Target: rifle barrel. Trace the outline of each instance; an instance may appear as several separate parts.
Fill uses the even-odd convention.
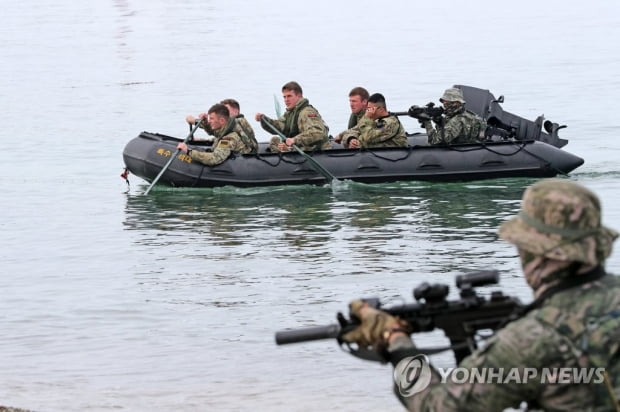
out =
[[[456,280],[455,282],[458,288],[460,288],[465,284],[470,284],[471,287],[484,286],[492,284],[499,284],[499,272],[496,270],[487,270],[485,271],[480,271],[456,276]]]
[[[337,338],[341,329],[338,324],[329,324],[331,325],[318,326],[292,330],[278,331],[275,335],[276,344],[281,345],[316,340]]]

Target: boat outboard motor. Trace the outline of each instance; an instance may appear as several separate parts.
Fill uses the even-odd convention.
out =
[[[565,139],[560,139],[558,133],[559,130],[568,127],[565,125],[559,125],[558,123],[554,123],[548,120],[546,120],[543,125],[544,128],[546,132],[550,135],[551,139],[556,139],[561,142],[565,142],[560,146],[557,147],[561,147],[567,144],[567,140]]]
[[[484,118],[487,122],[488,127],[486,133],[487,137],[491,138],[497,135],[500,139],[531,140],[539,140],[559,148],[564,146],[569,142],[565,139],[559,139],[557,131],[565,126],[558,125],[545,120],[543,115],[539,116],[535,121],[532,121],[505,111],[499,104],[505,102],[502,95],[499,99],[495,99],[494,95],[487,90],[463,85],[455,85],[454,87],[461,89],[465,100],[467,109],[475,113]],[[543,132],[543,125],[547,133]]]

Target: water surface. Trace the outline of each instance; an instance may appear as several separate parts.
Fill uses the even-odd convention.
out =
[[[272,336],[278,329],[330,323],[352,298],[378,296],[390,303],[412,300],[411,289],[422,281],[453,283],[454,276],[466,270],[498,268],[504,291],[530,301],[531,295],[520,274],[513,247],[497,240],[496,226],[517,211],[523,189],[535,180],[519,179],[447,184],[413,182],[372,185],[348,183],[334,190],[328,187],[227,188],[202,190],[156,188],[145,197],[146,183],[131,175],[129,188],[120,177],[123,145],[143,130],[186,136],[185,115],[200,113],[222,98],[237,97],[248,118],[257,112],[274,113],[273,96],[287,80],[297,80],[335,134],[345,127],[348,117],[347,91],[358,84],[385,95],[392,111],[436,100],[452,83],[482,87],[506,98],[504,109],[533,119],[540,115],[569,126],[560,136],[571,140],[566,149],[587,160],[570,178],[585,184],[601,195],[605,224],[620,229],[618,117],[612,107],[619,90],[620,57],[615,40],[620,37],[618,3],[608,0],[567,6],[560,1],[501,4],[490,1],[426,3],[400,2],[384,8],[371,1],[298,3],[275,0],[269,2],[130,0],[80,2],[40,0],[37,4],[5,3],[0,26],[0,92],[4,101],[2,138],[6,151],[0,167],[2,222],[0,327],[1,331],[0,403],[43,411],[251,410],[401,410],[391,392],[390,367],[361,361],[342,353],[332,341],[277,347]],[[440,333],[415,338],[419,344],[433,344],[443,339]],[[608,268],[620,273],[618,253],[609,258]],[[451,366],[451,356],[435,356],[437,365]],[[417,123],[408,122],[408,131],[419,131]],[[259,130],[259,141],[269,137]]]

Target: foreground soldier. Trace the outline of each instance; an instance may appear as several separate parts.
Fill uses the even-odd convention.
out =
[[[292,145],[297,145],[302,151],[323,150],[331,148],[328,138],[328,129],[320,115],[314,107],[310,105],[308,99],[304,98],[301,86],[296,82],[292,81],[285,84],[282,88],[282,93],[286,109],[284,115],[278,119],[272,119],[261,113],[255,114],[255,120],[261,122],[261,126],[268,132],[273,133],[272,129],[263,122],[267,121],[286,137],[285,141],[281,142],[279,137],[273,136],[270,142],[270,149],[275,152],[280,151],[288,151],[292,149]]]
[[[416,392],[406,396],[398,395],[410,411],[500,411],[506,408],[517,407],[524,401],[530,406],[546,410],[603,411],[619,411],[620,385],[620,278],[604,272],[604,261],[609,256],[618,233],[601,225],[601,209],[598,197],[582,186],[566,180],[549,179],[538,182],[524,192],[520,214],[505,223],[499,229],[499,237],[516,245],[526,280],[534,291],[535,299],[518,319],[510,323],[486,342],[486,346],[463,360],[458,367],[468,369],[503,371],[505,377],[512,369],[522,378],[527,367],[539,372],[536,378],[486,382],[440,382],[440,374],[432,367],[426,379]],[[417,354],[403,321],[355,300],[350,307],[362,321],[361,326],[343,337],[347,342],[369,343],[385,353],[394,366]],[[560,368],[576,371],[561,377],[557,383],[542,382],[540,371],[545,368],[552,371]],[[575,373],[590,373],[595,370],[591,382],[576,382]],[[419,383],[414,379],[407,383],[411,387]],[[394,379],[399,379],[397,366]]]
[[[224,162],[232,152],[236,152],[244,154],[253,152],[254,148],[246,143],[235,130],[236,121],[229,117],[229,112],[226,106],[218,103],[214,105],[209,109],[207,118],[209,127],[213,132],[215,139],[213,143],[213,152],[203,152],[189,149],[186,143],[179,143],[177,148],[188,155],[193,159],[209,166],[213,166]]]
[[[421,124],[427,131],[429,144],[454,144],[477,143],[484,139],[484,134],[486,130],[486,122],[479,116],[465,109],[465,101],[461,90],[457,88],[451,88],[446,90],[440,100],[444,107],[446,114],[433,120],[437,126],[433,126],[430,118],[420,119]]]
[[[386,102],[384,96],[378,92],[369,97],[368,104],[365,116],[373,122],[366,123],[360,121],[357,126],[344,132],[342,140],[343,146],[350,148],[400,147],[405,147],[408,145],[404,128],[397,117],[387,111]]]

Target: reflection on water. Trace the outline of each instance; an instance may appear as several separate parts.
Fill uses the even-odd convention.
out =
[[[132,230],[149,229],[176,232],[187,232],[199,235],[209,235],[213,242],[221,245],[234,246],[242,244],[251,236],[265,236],[264,230],[271,227],[293,232],[306,231],[310,234],[327,230],[333,220],[333,216],[328,206],[331,196],[328,190],[313,187],[303,188],[257,189],[169,189],[157,187],[149,196],[137,195],[128,195],[127,199],[125,227]],[[310,242],[311,236],[305,240],[300,237],[296,242]]]
[[[184,232],[209,235],[214,242],[230,246],[242,244],[251,236],[267,236],[269,230],[287,233],[284,239],[294,247],[312,247],[315,241],[328,240],[330,233],[355,229],[357,238],[376,235],[386,238],[402,236],[402,225],[407,226],[409,231],[427,234],[432,237],[447,237],[443,240],[489,240],[489,234],[505,219],[517,210],[522,191],[532,180],[527,179],[485,182],[440,184],[409,182],[393,184],[366,185],[348,182],[345,187],[332,191],[329,187],[299,186],[248,189],[230,188],[208,189],[173,189],[157,187],[151,195],[127,194],[125,229],[130,230],[153,230],[167,232]]]
[[[497,228],[502,221],[516,212],[523,189],[532,181],[524,179],[466,183],[437,184],[413,182],[373,185],[348,183],[333,190],[329,187],[300,186],[250,189],[229,188],[209,189],[182,189],[156,188],[147,196],[140,194],[127,195],[124,228],[133,232],[132,241],[145,248],[145,253],[156,255],[158,260],[172,259],[180,254],[194,260],[175,263],[193,269],[205,258],[212,262],[225,262],[226,266],[201,265],[202,272],[218,274],[245,271],[252,277],[278,270],[282,277],[298,279],[384,272],[393,273],[410,273],[413,268],[423,267],[425,273],[434,273],[448,277],[465,269],[486,268],[514,255],[510,246],[494,247]]]

